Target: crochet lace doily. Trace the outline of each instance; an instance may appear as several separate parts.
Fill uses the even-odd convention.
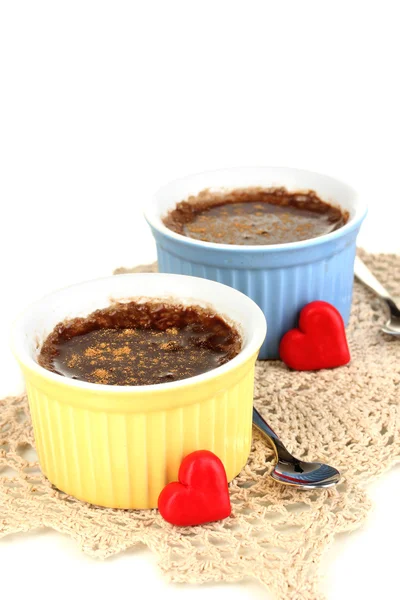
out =
[[[342,482],[334,489],[305,492],[277,484],[266,475],[271,467],[272,453],[255,431],[249,463],[230,486],[232,516],[222,522],[190,528],[177,528],[165,523],[156,510],[138,511],[106,509],[83,503],[55,489],[40,472],[35,452],[30,416],[25,395],[0,399],[0,537],[41,527],[48,527],[73,537],[84,552],[103,559],[142,542],[157,555],[161,570],[170,581],[198,583],[256,578],[266,586],[277,600],[320,600],[323,596],[318,588],[320,559],[337,533],[355,529],[364,521],[370,508],[370,502],[364,490],[367,480],[378,475],[400,460],[400,342],[379,331],[386,318],[384,306],[365,288],[356,281],[351,321],[347,332],[352,359],[348,366],[314,373],[289,371],[281,362],[258,362],[256,370],[255,404],[295,455],[306,460],[321,459],[339,468],[344,476]],[[394,294],[400,295],[400,257],[392,255],[369,255],[361,253],[366,262]]]

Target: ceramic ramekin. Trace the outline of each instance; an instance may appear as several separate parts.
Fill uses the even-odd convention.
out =
[[[299,312],[304,305],[314,300],[324,300],[333,304],[340,312],[347,325],[351,306],[356,238],[361,224],[366,214],[366,206],[351,187],[331,177],[307,171],[287,168],[239,168],[201,173],[172,182],[159,190],[144,215],[151,228],[157,245],[159,272],[193,275],[221,282],[237,289],[249,296],[260,306],[266,316],[268,324],[268,335],[261,349],[259,359],[279,358],[279,343],[284,333],[295,326]],[[346,225],[331,233],[314,239],[286,244],[263,246],[245,246],[210,243],[188,238],[172,231],[163,224],[162,219],[178,202],[206,188],[221,189],[250,186],[285,186],[289,191],[313,189],[323,199],[348,211],[350,216]]]
[[[266,333],[266,323],[262,311],[246,296],[224,285],[198,278],[163,274],[128,274],[90,281],[55,292],[29,307],[13,325],[12,345],[25,379],[39,460],[43,472],[57,488],[82,500],[99,505],[118,508],[156,508],[159,493],[168,482],[176,480],[181,459],[190,452],[200,449],[209,449],[219,456],[226,469],[228,480],[232,480],[246,463],[251,445],[254,368],[257,355]],[[237,325],[243,339],[241,352],[232,360],[218,368],[193,378],[164,384],[141,386],[117,386],[94,384],[70,379],[45,370],[35,361],[41,344],[57,323],[67,318],[85,316],[96,309],[108,306],[112,299],[130,299],[138,297],[164,299],[208,307]]]

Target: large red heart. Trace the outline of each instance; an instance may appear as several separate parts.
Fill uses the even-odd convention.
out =
[[[160,494],[158,501],[158,506],[160,513],[165,520],[175,525],[184,526],[197,525],[226,518],[231,514],[231,507],[227,479],[224,467],[220,459],[210,451],[200,450],[190,454],[183,459],[179,471],[179,482],[172,482],[165,487]]]
[[[288,331],[283,337],[280,344],[280,358],[291,368],[297,370],[315,370],[338,367],[347,364],[350,360],[350,356],[343,319],[337,309],[329,303],[321,301],[314,301],[305,306],[300,313],[299,328]]]

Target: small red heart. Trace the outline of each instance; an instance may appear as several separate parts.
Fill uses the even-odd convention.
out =
[[[285,364],[294,370],[315,370],[338,367],[347,364],[350,360],[350,356],[343,319],[337,309],[329,303],[322,301],[315,301],[306,305],[300,312],[299,328],[288,331],[283,337],[280,344],[280,357]]]
[[[231,513],[231,507],[227,479],[224,467],[220,459],[210,451],[200,450],[190,454],[183,459],[178,474],[179,482],[172,482],[163,489],[158,499],[158,506],[160,513],[165,520],[172,524],[182,526],[198,525],[227,518]]]

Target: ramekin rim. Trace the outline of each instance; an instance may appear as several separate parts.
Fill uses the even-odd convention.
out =
[[[220,377],[242,365],[256,353],[258,353],[267,333],[267,322],[264,314],[258,305],[246,295],[236,289],[221,283],[212,281],[211,283],[228,288],[234,296],[240,295],[244,298],[257,316],[259,323],[252,337],[245,348],[241,349],[235,357],[219,367],[192,377],[171,382],[156,384],[132,386],[97,384],[69,378],[49,371],[37,363],[23,347],[22,340],[18,340],[18,328],[27,312],[36,304],[53,294],[85,284],[95,283],[101,280],[107,280],[116,277],[131,277],[135,275],[166,278],[172,277],[198,279],[202,278],[178,274],[156,273],[126,273],[87,280],[54,290],[28,305],[17,317],[11,326],[10,343],[13,354],[18,362],[35,373],[43,379],[47,379],[64,387],[79,389],[104,395],[137,396],[141,394],[146,394],[167,392],[173,389],[189,388]],[[216,311],[223,316],[223,311]],[[238,322],[232,319],[233,324]],[[245,324],[239,324],[245,328]]]
[[[151,201],[143,213],[144,218],[150,226],[166,237],[189,246],[210,250],[230,252],[235,253],[240,252],[249,253],[284,252],[323,244],[349,233],[363,221],[368,211],[367,203],[362,200],[354,215],[350,217],[346,224],[338,229],[323,235],[305,240],[279,244],[261,245],[246,245],[215,243],[188,237],[173,231],[164,224],[160,215],[153,219],[150,211],[156,205],[155,198],[162,189],[174,183],[184,181],[203,174],[227,171],[253,170],[260,169],[289,170],[295,172],[299,172],[322,177],[329,179],[346,187],[359,199],[360,197],[357,191],[344,180],[336,178],[326,174],[314,171],[289,167],[279,167],[256,166],[252,167],[235,167],[224,169],[215,169],[191,174],[171,181],[162,186],[154,193]]]

